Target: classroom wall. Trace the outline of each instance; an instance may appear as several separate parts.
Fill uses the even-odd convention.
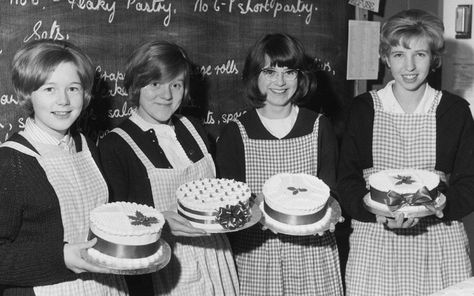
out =
[[[470,102],[471,111],[474,115],[474,76],[472,76],[474,72],[474,39],[455,39],[455,9],[457,5],[469,4],[474,6],[474,0],[450,0],[443,3],[443,19],[445,26],[446,49],[447,51],[443,60],[442,83],[443,89],[453,92],[463,97]],[[474,267],[474,213],[465,218],[464,221],[471,247],[471,262]]]
[[[10,79],[10,62],[16,50],[31,40],[48,38],[68,40],[83,48],[95,64],[97,75],[92,102],[79,123],[84,132],[93,139],[100,138],[130,115],[132,107],[127,100],[127,94],[123,84],[126,58],[139,44],[154,39],[168,40],[183,46],[196,66],[191,87],[191,99],[180,112],[201,118],[212,137],[216,138],[223,127],[231,120],[241,115],[251,105],[244,94],[241,76],[245,57],[250,46],[265,34],[279,32],[290,33],[303,43],[314,70],[321,82],[318,90],[309,97],[308,106],[318,111],[325,102],[349,100],[353,97],[352,81],[345,81],[347,42],[347,20],[353,18],[354,7],[343,0],[159,0],[67,0],[0,0],[0,144],[24,126],[25,116],[13,92]]]

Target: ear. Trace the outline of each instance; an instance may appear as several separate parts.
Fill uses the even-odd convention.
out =
[[[387,56],[382,56],[381,59],[384,64],[385,64],[388,69],[392,68],[391,67],[389,60]]]

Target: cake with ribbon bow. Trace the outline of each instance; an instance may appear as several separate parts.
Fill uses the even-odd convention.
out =
[[[211,231],[234,230],[243,227],[250,219],[252,214],[250,202],[251,192],[247,184],[230,179],[218,178],[204,178],[183,184],[177,189],[178,213],[189,221],[195,227]]]
[[[364,198],[366,205],[372,209],[381,211],[386,210],[389,214],[398,211],[405,213],[405,217],[419,217],[434,214],[445,203],[445,198],[439,199],[440,194],[437,189],[440,182],[439,176],[435,173],[426,170],[408,169],[392,169],[390,170],[383,170],[373,174],[368,179],[370,187],[370,198]]]
[[[157,210],[148,206],[134,203],[124,202],[114,202],[99,206],[90,212],[90,224],[89,239],[97,238],[97,242],[93,247],[88,249],[88,254],[95,262],[99,262],[105,266],[116,269],[139,269],[146,268],[159,260],[161,256],[161,252],[159,240],[165,220],[162,214]]]
[[[314,231],[320,230],[320,226],[326,223],[331,216],[328,212],[328,202],[330,195],[330,188],[320,179],[311,175],[300,173],[281,173],[273,176],[266,180],[263,186],[262,190],[264,201],[261,206],[265,217],[265,223],[273,230],[277,230],[283,233],[299,235],[310,234],[315,234]]]

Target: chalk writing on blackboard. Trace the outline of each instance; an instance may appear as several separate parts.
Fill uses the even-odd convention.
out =
[[[116,1],[109,2],[105,0],[68,0],[68,2],[71,6],[72,11],[75,7],[82,10],[95,11],[97,12],[102,11],[108,12],[109,14],[108,22],[110,23],[114,20],[116,9]]]
[[[50,28],[46,29],[42,29],[43,22],[44,21],[40,20],[33,25],[33,30],[32,34],[24,38],[23,40],[25,43],[31,40],[47,39],[62,40],[68,40],[70,35],[61,33],[61,29],[56,20],[53,21]]]
[[[221,75],[225,74],[232,75],[236,75],[240,73],[240,72],[237,67],[236,63],[234,59],[229,59],[224,63],[216,65],[202,65],[197,67],[197,69],[201,74],[202,76]]]
[[[263,1],[247,0],[242,1],[232,0],[196,0],[194,6],[194,12],[206,13],[211,9],[215,12],[226,12],[231,13],[235,12],[243,15],[247,14],[266,13],[271,13],[275,19],[280,13],[288,13],[300,16],[305,13],[305,23],[307,24],[311,23],[312,13],[319,9],[312,3],[306,3],[302,0],[298,0],[296,4],[286,3],[288,1],[278,0],[267,0]]]
[[[2,94],[0,98],[0,105],[15,104],[19,105],[19,101],[16,99],[15,99],[13,94]]]
[[[208,110],[206,117],[203,122],[206,125],[215,125],[226,124],[238,118],[247,112],[246,110],[237,112],[220,114],[220,115],[221,116],[216,119],[214,117],[214,112]]]
[[[125,74],[119,71],[117,71],[114,73],[109,73],[101,68],[103,67],[99,65],[99,66],[96,67],[96,72],[99,73],[99,78],[103,80],[112,82],[112,89],[106,90],[108,91],[108,95],[113,96],[127,96],[127,93],[123,86],[119,85],[124,79],[125,78]]]
[[[112,119],[115,118],[124,118],[129,117],[136,108],[137,107],[132,106],[128,106],[127,102],[125,101],[122,106],[121,108],[117,108],[108,110],[107,113],[107,117]]]

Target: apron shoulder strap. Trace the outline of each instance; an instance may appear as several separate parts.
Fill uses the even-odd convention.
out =
[[[132,138],[127,132],[120,128],[114,128],[111,132],[117,133],[120,136],[124,139],[126,143],[128,143],[137,156],[143,164],[145,167],[147,171],[155,168],[155,167],[148,157],[147,157],[143,151],[136,143]]]
[[[370,93],[371,96],[373,101],[374,109],[375,110],[383,110],[383,107],[379,97],[376,90],[371,90]]]
[[[235,121],[238,126],[241,136],[243,140],[248,138],[248,136],[246,132],[245,128],[241,122],[237,119],[235,119]]]
[[[442,95],[442,91],[438,90],[437,89],[435,96],[435,97],[431,106],[428,112],[429,113],[436,113],[436,110],[440,102]]]
[[[195,128],[191,121],[184,116],[179,116],[179,120],[181,121],[191,134],[198,144],[200,148],[204,155],[207,151],[208,152],[207,148],[202,138]]]
[[[36,158],[41,156],[39,154],[28,147],[24,145],[19,143],[20,142],[12,141],[10,140],[0,145],[0,149],[1,148],[7,147],[18,151],[25,154]]]

